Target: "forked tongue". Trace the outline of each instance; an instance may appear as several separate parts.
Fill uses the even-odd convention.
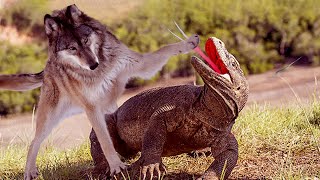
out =
[[[210,37],[206,42],[205,46],[205,50],[207,54],[214,65],[215,64],[217,66],[221,73],[219,74],[224,74],[228,73],[228,70],[222,60],[213,41]]]
[[[208,56],[204,53],[202,51],[198,45],[195,49],[194,47],[194,51],[202,57],[210,66],[216,73],[220,74],[224,74],[228,73],[228,71],[223,62],[221,59],[220,55],[219,55],[216,47],[213,42],[211,38],[210,38],[206,41],[205,50],[208,55]],[[189,38],[188,37],[178,25],[175,21],[174,22],[176,26],[185,38]],[[181,40],[184,40],[178,36],[168,29],[170,33],[171,33],[176,37]]]
[[[213,70],[219,74],[221,74],[221,73],[220,69],[216,66],[210,58],[203,53],[201,49],[197,46],[194,50],[194,51],[202,57],[210,66]]]

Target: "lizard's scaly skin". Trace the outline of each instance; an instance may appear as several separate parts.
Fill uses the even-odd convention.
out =
[[[247,80],[245,78],[239,64],[236,60],[225,48],[223,43],[215,37],[214,41],[221,57],[228,70],[232,82],[218,74],[213,72],[211,68],[199,59],[194,57],[192,59],[192,64],[205,82],[204,86],[185,85],[152,89],[141,93],[131,98],[127,101],[114,113],[110,115],[106,115],[106,121],[116,149],[119,154],[126,158],[130,157],[141,151],[141,157],[133,166],[143,166],[145,170],[153,164],[161,164],[161,157],[181,154],[208,147],[211,147],[212,155],[215,159],[208,169],[202,177],[204,179],[212,179],[220,177],[226,162],[225,176],[223,177],[227,178],[237,163],[238,155],[238,143],[231,131],[231,129],[239,113],[246,103],[249,91]],[[98,168],[103,166],[107,169],[107,164],[94,131],[92,131],[90,136],[91,144],[91,153],[96,166]]]

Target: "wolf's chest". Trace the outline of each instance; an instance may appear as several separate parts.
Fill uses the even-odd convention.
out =
[[[83,88],[79,89],[80,90],[82,95],[88,97],[86,98],[90,101],[96,102],[97,101],[101,101],[105,98],[108,98],[110,95],[112,90],[112,86],[107,83],[96,83],[98,84],[90,85],[84,85]]]

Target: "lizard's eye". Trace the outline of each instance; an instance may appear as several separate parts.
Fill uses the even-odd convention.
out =
[[[233,62],[230,64],[234,67],[237,65],[235,64],[237,63]]]

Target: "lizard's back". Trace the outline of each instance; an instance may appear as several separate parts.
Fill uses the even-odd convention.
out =
[[[201,92],[201,87],[197,86],[189,85],[182,85],[180,86],[176,86],[160,88],[156,88],[145,91],[131,98],[125,103],[115,112],[115,116],[117,127],[120,137],[132,146],[140,146],[140,142],[142,142],[143,134],[147,130],[150,120],[150,118],[155,111],[164,106],[169,105],[173,105],[178,108],[182,108],[186,111],[192,106],[195,101],[199,96]]]

